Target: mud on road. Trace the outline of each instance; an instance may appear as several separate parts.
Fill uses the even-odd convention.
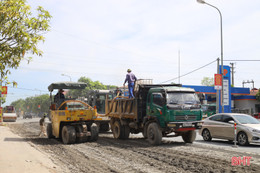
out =
[[[83,172],[108,172],[118,173],[131,172],[135,173],[168,172],[174,172],[178,173],[183,172],[213,173],[222,172],[260,172],[260,165],[256,163],[260,160],[260,156],[256,155],[251,161],[250,166],[231,166],[231,158],[234,156],[244,157],[243,153],[235,153],[230,151],[218,149],[192,144],[186,144],[182,142],[168,142],[164,140],[162,145],[154,147],[149,145],[147,141],[143,138],[131,136],[129,140],[114,140],[112,133],[100,134],[97,142],[91,142],[69,145],[65,145],[60,141],[55,139],[39,138],[39,127],[38,122],[29,122],[31,123],[13,124],[9,124],[10,129],[15,133],[25,138],[34,147],[50,156],[51,159],[63,169],[63,172],[70,172],[74,173]]]

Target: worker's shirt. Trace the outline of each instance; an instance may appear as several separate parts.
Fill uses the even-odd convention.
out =
[[[127,82],[129,83],[127,84],[132,83],[137,80],[136,76],[132,73],[128,73],[126,76],[125,83]]]

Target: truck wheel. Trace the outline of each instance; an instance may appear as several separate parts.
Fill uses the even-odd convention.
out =
[[[187,132],[183,134],[182,133],[182,137],[185,143],[193,143],[194,139],[195,141],[196,136],[196,132],[193,130],[191,130]]]
[[[99,131],[102,132],[106,132],[110,130],[109,125],[109,123],[100,123],[99,127]]]
[[[142,133],[145,139],[147,138],[147,129],[149,124],[147,123],[146,123],[143,129]]]
[[[70,144],[75,143],[76,139],[76,131],[74,127],[72,126],[63,126],[62,131],[62,140],[64,144]]]
[[[159,145],[161,143],[162,139],[162,133],[157,124],[158,123],[153,122],[148,125],[147,133],[147,137],[150,144],[155,145]]]
[[[119,121],[115,121],[113,124],[113,129],[112,130],[114,138],[119,139],[121,139],[122,133],[122,129],[121,125]]]
[[[130,130],[129,126],[124,125],[123,127],[122,125],[122,137],[119,139],[128,139],[130,134]]]
[[[208,129],[204,129],[202,132],[202,136],[205,142],[206,141],[211,141],[212,139],[210,132]]]
[[[52,132],[52,125],[53,124],[49,123],[47,125],[47,131],[46,129],[47,133],[47,137],[50,139],[55,137],[54,136]]]
[[[99,136],[98,135],[98,131],[99,133],[98,128],[98,126],[96,125],[92,125],[91,128],[91,136],[90,141],[97,141]]]
[[[114,138],[119,139],[128,139],[129,137],[130,132],[130,128],[127,126],[122,126],[120,122],[121,121],[115,121],[113,125],[111,126],[113,127],[112,130]]]

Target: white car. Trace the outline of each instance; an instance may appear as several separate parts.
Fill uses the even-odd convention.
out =
[[[259,121],[255,118],[249,115],[236,113],[219,113],[221,114],[216,114],[212,116],[205,119],[202,128],[200,129],[200,133],[205,141],[211,141],[213,137],[214,138],[225,139],[231,141],[233,141],[235,136],[234,129],[234,123],[237,123],[237,138],[236,138],[239,145],[247,145],[250,143],[260,143],[260,121]]]

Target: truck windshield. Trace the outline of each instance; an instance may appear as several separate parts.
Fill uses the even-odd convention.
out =
[[[171,104],[175,105],[186,104],[191,105],[195,104],[199,104],[200,102],[198,96],[194,93],[182,93],[174,92],[172,93],[167,93],[167,104]]]

